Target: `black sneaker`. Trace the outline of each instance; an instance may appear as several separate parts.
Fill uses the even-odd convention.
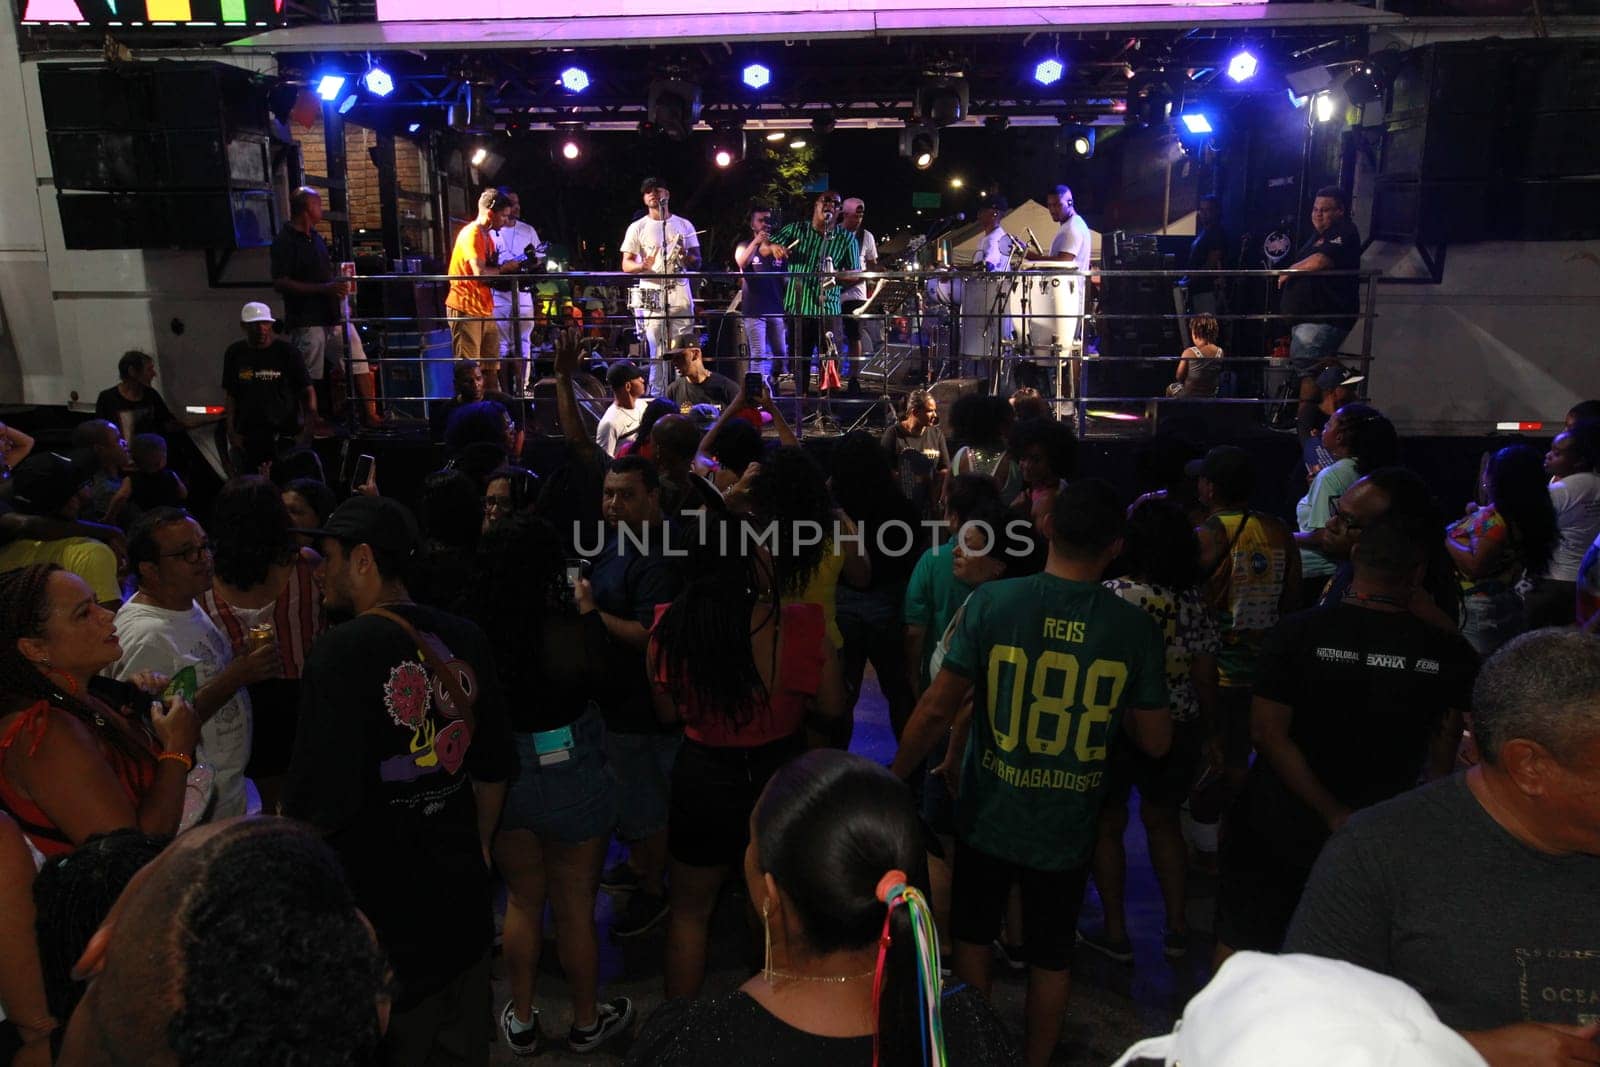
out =
[[[669,907],[665,897],[641,890],[633,893],[620,917],[616,919],[612,928],[613,938],[626,939],[640,936],[653,929],[668,917]]]
[[[571,1051],[577,1053],[587,1053],[595,1050],[608,1040],[629,1028],[634,1021],[635,1013],[631,1000],[626,997],[619,997],[598,1005],[597,1020],[592,1029],[582,1030],[575,1026],[570,1029],[567,1044]]]
[[[630,892],[638,889],[641,883],[640,875],[625,861],[617,864],[603,872],[599,885],[600,889],[607,892],[620,893]]]
[[[541,1049],[542,1035],[539,1023],[539,1012],[534,1008],[531,1017],[532,1025],[526,1030],[518,1032],[513,1025],[515,1019],[513,1002],[508,1000],[500,1015],[500,1028],[504,1039],[512,1054],[526,1057],[536,1055]]]
[[[1132,963],[1134,956],[1131,941],[1125,937],[1116,941],[1109,939],[1103,932],[1096,934],[1086,933],[1080,930],[1076,933],[1078,943],[1119,963]]]

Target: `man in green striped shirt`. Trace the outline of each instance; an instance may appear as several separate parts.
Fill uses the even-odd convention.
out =
[[[854,273],[860,270],[860,249],[855,235],[838,226],[843,199],[837,192],[825,191],[816,196],[810,221],[788,224],[761,244],[761,254],[787,264],[790,274],[784,298],[785,311],[792,317],[790,356],[797,397],[809,389],[811,352],[825,358],[829,349],[827,334],[832,333],[836,342],[843,342],[840,300],[841,287],[854,284]]]

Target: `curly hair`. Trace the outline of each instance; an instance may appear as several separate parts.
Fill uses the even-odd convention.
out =
[[[1036,417],[1021,420],[1013,427],[1006,444],[1014,457],[1020,458],[1027,449],[1036,445],[1041,446],[1052,471],[1057,478],[1070,478],[1076,469],[1077,443],[1074,433],[1068,425],[1049,417]]]
[[[222,487],[215,501],[208,535],[212,548],[216,577],[236,589],[245,590],[255,588],[266,581],[272,567],[292,562],[299,550],[291,530],[292,524],[279,488],[266,478],[256,475],[234,477]]]
[[[54,1019],[67,1019],[84,993],[85,982],[73,979],[71,972],[126,885],[139,870],[155,858],[172,840],[171,836],[147,834],[135,829],[122,829],[90,836],[70,854],[51,858],[40,870],[33,885],[37,938],[48,1006]]]
[[[1151,498],[1140,503],[1128,516],[1124,534],[1123,561],[1131,575],[1137,579],[1178,592],[1194,587],[1199,581],[1199,542],[1186,514],[1178,504],[1167,499]]]
[[[181,1004],[165,1027],[167,1044],[184,1065],[340,1063],[371,1063],[380,1043],[378,1002],[387,992],[385,956],[361,916],[336,854],[305,827],[285,819],[265,818],[236,824],[189,852],[172,857],[173,876],[186,878],[172,903],[173,936],[180,966],[173,977],[182,984]]]
[[[95,725],[103,715],[50,680],[23,655],[18,644],[22,638],[43,639],[50,612],[49,581],[52,575],[65,570],[57,564],[36,564],[0,573],[0,695],[0,715],[21,710],[41,701],[78,719],[101,741],[130,760],[153,765],[156,755],[148,745],[137,744],[127,731]]]
[[[762,464],[760,472],[751,483],[750,496],[756,514],[763,521],[773,524],[776,534],[773,555],[777,588],[781,595],[794,595],[804,589],[821,566],[825,553],[831,550],[831,541],[825,536],[815,544],[799,536],[802,524],[829,531],[833,520],[833,502],[821,468],[811,456],[797,445],[775,449]]]
[[[311,508],[317,517],[319,524],[325,522],[337,506],[338,500],[333,490],[320,480],[312,478],[296,478],[287,482],[282,488],[283,493],[292,492],[301,497]]]

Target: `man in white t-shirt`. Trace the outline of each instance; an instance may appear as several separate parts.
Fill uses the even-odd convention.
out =
[[[514,276],[491,284],[494,311],[499,327],[499,353],[504,368],[503,385],[511,394],[526,392],[527,368],[530,364],[530,340],[534,317],[534,302],[530,284]],[[501,267],[514,263],[522,264],[519,273],[534,270],[542,260],[539,236],[534,228],[521,220],[520,198],[515,191],[502,187],[501,192],[510,202],[507,224],[489,233]],[[514,285],[516,289],[517,320],[514,330],[511,322]]]
[[[1558,539],[1546,571],[1526,598],[1525,607],[1529,628],[1570,625],[1575,618],[1578,573],[1585,553],[1600,533],[1600,444],[1600,419],[1578,422],[1572,428],[1557,435],[1545,457],[1544,470],[1552,479],[1548,488],[1556,518]]]
[[[849,358],[866,359],[881,346],[881,319],[853,314],[855,310],[862,307],[868,300],[867,283],[859,280],[843,289],[840,294],[846,344],[846,359],[840,373],[849,376]],[[864,201],[857,196],[843,200],[841,219],[842,227],[856,236],[860,247],[861,270],[869,272],[878,270],[875,236],[863,226],[865,211]],[[885,283],[879,280],[873,283],[873,294]]]
[[[1067,185],[1059,185],[1048,195],[1047,204],[1051,216],[1058,224],[1058,229],[1051,242],[1048,258],[1069,260],[1073,269],[1084,272],[1089,269],[1091,254],[1091,239],[1089,227],[1080,214],[1076,214],[1072,190]]]
[[[701,261],[700,245],[693,224],[685,218],[670,214],[669,190],[662,180],[652,177],[641,182],[641,194],[648,213],[629,225],[621,246],[623,272],[631,274],[673,274],[700,269]],[[694,312],[692,296],[687,279],[644,278],[639,281],[641,308],[638,315],[639,326],[648,347],[650,395],[662,395],[670,379],[670,369],[663,357],[668,338],[691,325]]]
[[[213,768],[216,801],[208,816],[216,820],[243,814],[246,809],[244,777],[251,750],[252,712],[246,685],[279,675],[281,668],[276,641],[270,641],[235,661],[229,642],[196,602],[196,597],[211,586],[213,565],[209,544],[201,526],[182,509],[163,507],[145,513],[128,535],[128,559],[138,576],[138,591],[118,611],[114,622],[123,656],[104,672],[116,680],[127,680],[143,672],[157,672],[170,678],[170,687],[186,697],[202,720],[202,738],[196,758]]]
[[[1008,268],[1014,244],[1013,240],[999,222],[1009,208],[1004,197],[994,196],[987,201],[978,213],[978,221],[983,228],[973,255],[972,265],[981,266],[990,271],[1002,271]]]
[[[603,414],[597,425],[596,444],[610,457],[614,457],[620,444],[637,430],[646,406],[642,401],[645,391],[645,384],[642,374],[634,364],[624,359],[612,364],[607,374],[607,381],[613,393],[613,402]]]

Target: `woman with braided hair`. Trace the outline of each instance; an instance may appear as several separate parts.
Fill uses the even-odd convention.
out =
[[[0,574],[0,807],[12,815],[38,850],[48,857],[69,852],[91,835],[129,827],[152,833],[175,833],[183,810],[186,779],[200,735],[199,717],[181,696],[171,697],[164,706],[135,687],[96,676],[122,655],[111,612],[97,604],[93,591],[81,578],[53,564],[30,566]],[[150,675],[141,680],[159,691],[165,680]]]

